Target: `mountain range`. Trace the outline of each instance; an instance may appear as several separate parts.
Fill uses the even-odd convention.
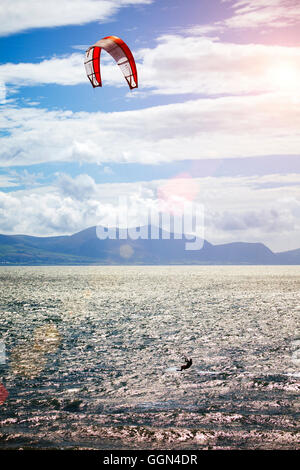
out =
[[[98,239],[96,227],[91,227],[69,236],[40,237],[24,235],[0,235],[0,265],[7,265],[156,265],[174,265],[178,264],[211,265],[300,265],[300,249],[275,253],[262,243],[254,243],[238,242],[216,245],[204,240],[202,249],[189,251],[184,248],[189,240],[176,238],[173,233],[166,232],[157,228],[159,235],[158,239],[126,239],[121,229],[116,231],[116,239],[107,238],[103,239]],[[151,230],[151,226],[143,228]]]

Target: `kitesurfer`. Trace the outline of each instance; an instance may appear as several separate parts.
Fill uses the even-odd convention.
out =
[[[192,363],[192,359],[191,358],[189,359],[186,357],[184,357],[185,360],[185,364],[181,365],[181,368],[178,370],[181,371],[187,369],[190,367],[191,367]]]

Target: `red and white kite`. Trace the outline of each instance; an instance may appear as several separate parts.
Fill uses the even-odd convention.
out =
[[[113,57],[119,66],[131,90],[138,87],[138,81],[136,65],[134,58],[129,48],[122,39],[115,36],[108,36],[98,41],[86,51],[86,57],[84,62],[87,75],[93,87],[97,87],[102,86],[100,67],[100,60],[101,50],[103,49]]]

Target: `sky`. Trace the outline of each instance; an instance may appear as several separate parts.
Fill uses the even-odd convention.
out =
[[[238,241],[264,243],[275,252],[300,248],[300,2],[296,0],[47,0],[0,0],[0,233],[46,236],[71,234],[102,223],[106,216],[118,210],[120,196],[141,215],[147,209],[160,206],[161,202],[174,209],[186,201],[204,208],[204,238],[214,244]],[[93,89],[85,74],[84,57],[86,49],[108,34],[121,37],[131,49],[137,64],[139,87],[131,92],[117,66],[107,53],[103,53],[101,66],[103,86]]]

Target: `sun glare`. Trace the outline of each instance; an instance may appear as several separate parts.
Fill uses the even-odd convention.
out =
[[[292,64],[279,64],[269,69],[268,77],[271,82],[271,87],[281,91],[287,91],[298,90],[300,81],[300,68]]]

